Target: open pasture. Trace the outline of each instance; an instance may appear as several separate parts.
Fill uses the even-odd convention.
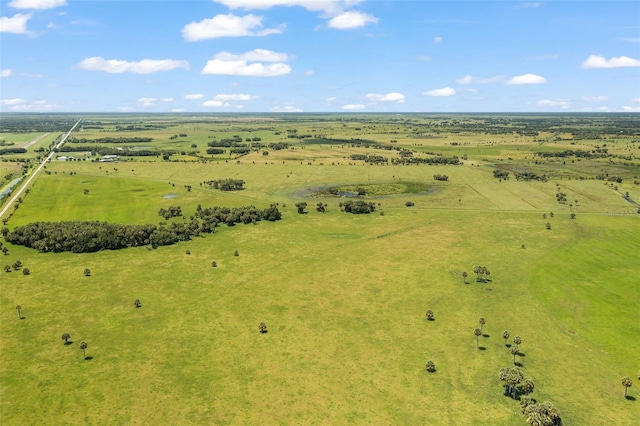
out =
[[[422,139],[418,148],[403,134],[383,144],[415,151],[412,157],[467,156],[462,165],[429,165],[369,164],[351,155],[398,156],[397,150],[356,144],[305,143],[305,139],[285,138],[292,146],[280,150],[261,148],[237,157],[170,159],[134,157],[111,163],[91,161],[50,162],[7,222],[8,229],[38,220],[101,220],[120,223],[159,223],[158,209],[181,205],[185,222],[197,207],[279,204],[282,221],[219,227],[215,233],[155,249],[143,247],[93,253],[44,253],[10,244],[0,266],[20,260],[31,273],[1,272],[0,315],[0,411],[7,424],[71,423],[100,424],[436,424],[503,425],[526,424],[517,401],[504,395],[498,371],[516,362],[536,386],[532,396],[539,401],[550,400],[560,410],[564,424],[634,424],[638,411],[637,380],[640,326],[637,281],[640,239],[637,207],[622,195],[638,201],[637,158],[618,168],[623,182],[602,181],[583,168],[570,177],[554,173],[555,162],[532,158],[539,144],[514,138],[510,143],[451,146],[444,138]],[[332,132],[343,125],[334,117],[319,116],[301,123],[294,115],[291,122],[240,118],[225,121],[231,136],[243,128],[274,126],[276,132]],[[355,132],[408,130],[437,121],[411,115],[401,119],[352,116],[339,137],[358,137]],[[353,215],[341,211],[340,203],[361,198],[377,206],[371,214]],[[215,179],[242,179],[245,190],[224,192],[199,184]],[[333,187],[371,191],[360,198],[337,197],[317,191]],[[504,329],[523,338],[515,359],[502,338]],[[546,181],[514,179],[514,170],[549,174]],[[475,265],[489,267],[489,280],[476,283]],[[222,137],[218,127],[199,122],[187,124]],[[635,378],[626,400],[620,380],[624,375]],[[474,332],[481,317],[487,320],[477,344]],[[494,178],[494,170],[509,170],[509,179]],[[295,203],[307,202],[306,214],[297,214]],[[424,371],[428,359],[435,363],[435,373]],[[70,333],[72,344],[62,344],[61,333]],[[457,118],[437,117],[438,127]],[[77,344],[87,341],[86,361]],[[327,204],[326,213],[316,212],[316,203]],[[434,310],[435,321],[425,319],[427,309]],[[194,133],[200,146],[207,132]],[[259,323],[264,322],[269,332],[259,333]],[[447,175],[447,181],[436,181],[433,175]],[[557,193],[565,194],[566,203],[559,203]],[[481,125],[475,117],[462,123]]]

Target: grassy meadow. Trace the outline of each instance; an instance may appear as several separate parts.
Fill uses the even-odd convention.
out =
[[[514,363],[502,337],[504,329],[523,338],[517,362],[536,386],[532,396],[540,402],[550,400],[561,412],[564,425],[633,425],[640,414],[639,305],[640,217],[632,200],[640,201],[639,160],[616,157],[562,163],[533,159],[541,143],[529,136],[417,131],[415,127],[451,123],[448,117],[296,116],[290,118],[241,116],[221,122],[164,117],[143,122],[141,118],[100,117],[100,126],[73,134],[78,137],[149,135],[160,152],[171,142],[204,150],[210,136],[257,135],[265,142],[289,142],[291,147],[281,150],[259,149],[240,157],[173,154],[170,162],[158,157],[135,157],[112,163],[51,161],[7,222],[8,229],[36,221],[97,220],[121,223],[159,223],[158,209],[179,205],[187,219],[198,207],[279,204],[282,221],[219,227],[216,233],[160,248],[141,247],[93,253],[45,253],[5,243],[10,253],[0,257],[1,266],[20,260],[32,273],[0,272],[0,418],[3,424],[345,424],[526,425],[518,402],[504,395],[497,371]],[[414,156],[467,156],[462,165],[373,165],[349,158],[353,154],[395,155],[395,151],[341,143],[312,143],[285,137],[291,127],[301,134],[325,134],[335,138],[365,138],[383,145],[414,150]],[[317,192],[330,187],[367,189],[363,199],[377,204],[373,214],[353,215],[339,211],[344,198]],[[219,192],[200,182],[228,178],[245,180],[244,191]],[[542,145],[546,149],[587,149],[603,142],[566,140]],[[167,121],[171,127],[116,133],[116,123],[154,124]],[[515,180],[513,170],[542,170],[550,176],[547,182]],[[612,152],[625,156],[629,146],[637,152],[637,141],[608,142]],[[592,178],[604,168],[625,178],[619,184]],[[490,281],[477,283],[473,271],[475,264],[490,268]],[[487,320],[477,349],[475,333],[480,316]],[[624,375],[634,379],[626,400],[620,380]],[[497,167],[513,172],[508,180],[493,178]],[[298,214],[294,203],[308,202],[307,213]],[[189,141],[168,139],[177,133],[187,133]],[[316,212],[317,202],[327,203],[327,213]],[[428,359],[435,363],[435,373],[424,371]],[[61,333],[70,333],[72,343],[64,346]],[[435,321],[425,320],[426,309],[434,310]],[[448,181],[434,181],[433,174],[447,174]],[[558,204],[558,192],[566,194],[568,204]],[[267,323],[268,333],[258,333],[260,322]],[[86,361],[78,344],[87,341]],[[472,117],[465,122],[480,126],[480,120]]]

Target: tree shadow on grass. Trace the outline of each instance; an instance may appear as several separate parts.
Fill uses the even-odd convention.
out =
[[[522,357],[526,357],[526,354],[522,352],[518,351],[518,356]]]
[[[476,349],[483,351],[485,351],[487,348],[483,346],[478,346],[478,348]]]
[[[487,338],[491,337],[490,336],[489,334],[482,334],[482,337]]]
[[[633,396],[629,395],[628,394],[625,398],[630,401],[636,401],[636,398]]]
[[[93,359],[93,357],[91,356],[86,356],[84,359],[87,361],[89,361]]]
[[[65,344],[63,345],[67,346],[72,345],[74,342],[70,340],[67,341],[63,343]]]
[[[522,366],[523,368],[523,364],[519,362],[515,362],[514,365],[521,368]]]

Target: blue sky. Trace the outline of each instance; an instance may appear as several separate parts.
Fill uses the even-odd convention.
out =
[[[640,1],[534,1],[309,0],[127,0],[0,0],[0,112],[495,112],[640,112]]]

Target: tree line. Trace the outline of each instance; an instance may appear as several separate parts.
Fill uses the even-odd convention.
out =
[[[17,227],[11,231],[6,227],[1,230],[7,242],[35,249],[42,252],[66,252],[83,253],[150,245],[154,248],[165,245],[170,245],[180,241],[185,241],[203,233],[212,233],[221,222],[231,227],[237,223],[256,223],[262,220],[274,221],[281,220],[281,215],[276,204],[262,210],[252,206],[235,208],[217,207],[202,209],[201,205],[188,222],[173,222],[169,224],[149,224],[137,225],[90,221],[36,222]]]

